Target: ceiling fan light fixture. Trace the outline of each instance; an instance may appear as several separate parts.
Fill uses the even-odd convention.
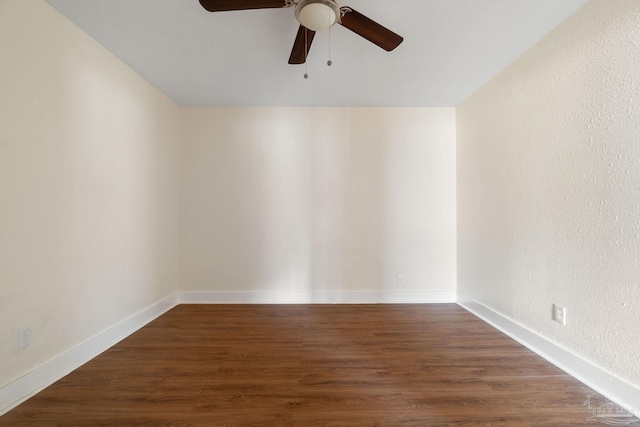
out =
[[[340,16],[340,8],[333,0],[302,0],[297,4],[295,11],[295,15],[300,24],[312,31],[319,31],[326,30],[337,23]]]

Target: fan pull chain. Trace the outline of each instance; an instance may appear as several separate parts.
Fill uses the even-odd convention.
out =
[[[328,67],[332,66],[331,53],[331,33],[332,27],[329,27],[328,36],[328,45],[329,57],[327,63]],[[331,14],[331,11],[329,11],[329,14]],[[331,21],[331,16],[329,18]]]
[[[305,71],[304,78],[307,79],[309,78],[308,74],[307,69],[308,71],[307,63],[308,49],[308,45],[307,36],[308,32],[307,28],[304,28],[305,38]]]

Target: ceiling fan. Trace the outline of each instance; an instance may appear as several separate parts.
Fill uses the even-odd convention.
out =
[[[289,64],[304,64],[316,32],[328,29],[338,23],[387,51],[392,51],[403,41],[402,37],[363,15],[350,7],[340,7],[335,0],[199,0],[201,5],[208,11],[213,12],[256,9],[279,8],[288,8],[295,7],[295,16],[300,25],[289,60]]]

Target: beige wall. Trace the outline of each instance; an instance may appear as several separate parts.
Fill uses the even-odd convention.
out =
[[[74,347],[173,292],[177,283],[178,182],[177,125],[178,107],[42,0],[1,0],[0,9],[0,387],[49,360]],[[26,325],[33,327],[33,344],[23,349],[17,349],[17,330]]]
[[[455,243],[455,109],[273,108],[188,108],[183,110],[184,134],[181,173],[181,220],[182,290],[268,292],[303,295],[309,293],[319,296],[326,292],[454,292],[456,288]]]
[[[458,155],[458,283],[459,291],[620,377],[640,387],[640,209],[640,3],[636,0],[593,0],[457,109]],[[563,327],[551,321],[552,302],[568,308],[568,325]]]

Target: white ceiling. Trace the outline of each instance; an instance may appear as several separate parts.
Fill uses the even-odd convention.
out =
[[[588,0],[338,0],[342,6],[350,6],[404,37],[404,42],[395,51],[388,53],[345,28],[337,26],[330,31],[332,68],[326,65],[329,54],[329,35],[318,32],[309,55],[308,66],[309,80],[304,80],[305,66],[287,63],[298,27],[293,8],[210,13],[204,10],[197,0],[47,0],[50,4],[180,105],[241,105],[451,107],[460,103],[582,6]]]

